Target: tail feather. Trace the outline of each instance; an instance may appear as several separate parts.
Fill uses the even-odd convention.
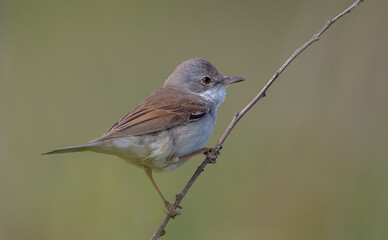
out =
[[[88,151],[92,149],[92,148],[96,146],[96,144],[94,143],[87,143],[89,144],[84,144],[75,146],[71,146],[62,148],[58,148],[48,152],[43,153],[40,155],[57,154],[64,153],[75,152]]]

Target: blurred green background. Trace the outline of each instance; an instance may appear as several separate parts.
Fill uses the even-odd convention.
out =
[[[144,172],[113,156],[91,153],[42,156],[38,154],[56,147],[85,143],[99,136],[117,120],[136,106],[150,93],[159,87],[179,63],[189,58],[200,57],[208,59],[225,74],[247,78],[245,82],[229,88],[226,100],[219,110],[217,125],[208,146],[215,144],[235,113],[243,108],[257,93],[284,61],[330,19],[350,5],[354,0],[326,0],[198,1],[0,1],[0,240],[87,239],[148,239],[164,218],[163,205]],[[387,1],[381,0],[367,1],[331,27],[322,38],[293,62],[268,92],[268,97],[259,102],[239,123],[227,140],[217,164],[207,167],[182,203],[184,213],[168,224],[166,239],[388,239],[388,82],[385,73],[388,66]],[[174,172],[154,176],[170,201],[184,186],[204,157],[198,156]]]

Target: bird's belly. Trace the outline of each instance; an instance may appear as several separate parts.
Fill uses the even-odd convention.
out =
[[[118,156],[126,160],[127,162],[139,167],[158,168],[162,168],[166,167],[167,160],[170,159],[173,154],[174,150],[174,146],[173,141],[169,135],[167,131],[162,131],[157,133],[135,136],[130,135],[126,137],[117,138],[108,140],[103,143],[101,148],[96,151],[104,153]]]
[[[171,136],[174,136],[174,141],[176,150],[175,151],[175,155],[182,156],[193,152],[202,148],[208,141],[210,137],[214,127],[214,123],[210,117],[210,116],[195,122],[191,122],[183,126],[178,127],[172,130]]]

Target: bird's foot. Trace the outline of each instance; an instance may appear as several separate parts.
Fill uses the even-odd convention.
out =
[[[222,149],[222,145],[220,146],[219,146],[212,148],[207,149],[206,153],[205,151],[204,153],[207,158],[209,163],[211,164],[215,164],[217,162],[216,159],[220,153],[220,149]]]
[[[181,215],[181,211],[177,211],[176,208],[183,209],[182,208],[182,207],[178,205],[179,206],[175,207],[175,205],[167,201],[164,204],[167,210],[167,211],[164,212],[169,216],[174,219],[177,215]]]

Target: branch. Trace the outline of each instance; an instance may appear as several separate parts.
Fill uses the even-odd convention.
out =
[[[325,26],[315,34],[314,34],[312,38],[305,43],[293,53],[281,67],[274,74],[267,83],[257,95],[239,112],[235,114],[232,120],[227,128],[221,137],[218,142],[212,150],[213,155],[208,155],[202,163],[197,169],[187,184],[184,188],[180,193],[176,195],[176,199],[174,204],[174,208],[176,209],[192,185],[203,171],[207,164],[213,163],[216,157],[224,142],[234,127],[243,116],[262,98],[266,96],[266,92],[272,84],[278,77],[298,55],[302,52],[313,43],[319,40],[319,37],[334,23],[357,6],[365,0],[358,0],[349,7],[335,17],[331,19],[329,19]],[[161,224],[150,239],[151,240],[155,240],[162,236],[166,233],[165,228],[171,218],[171,216],[167,214],[165,218]]]

